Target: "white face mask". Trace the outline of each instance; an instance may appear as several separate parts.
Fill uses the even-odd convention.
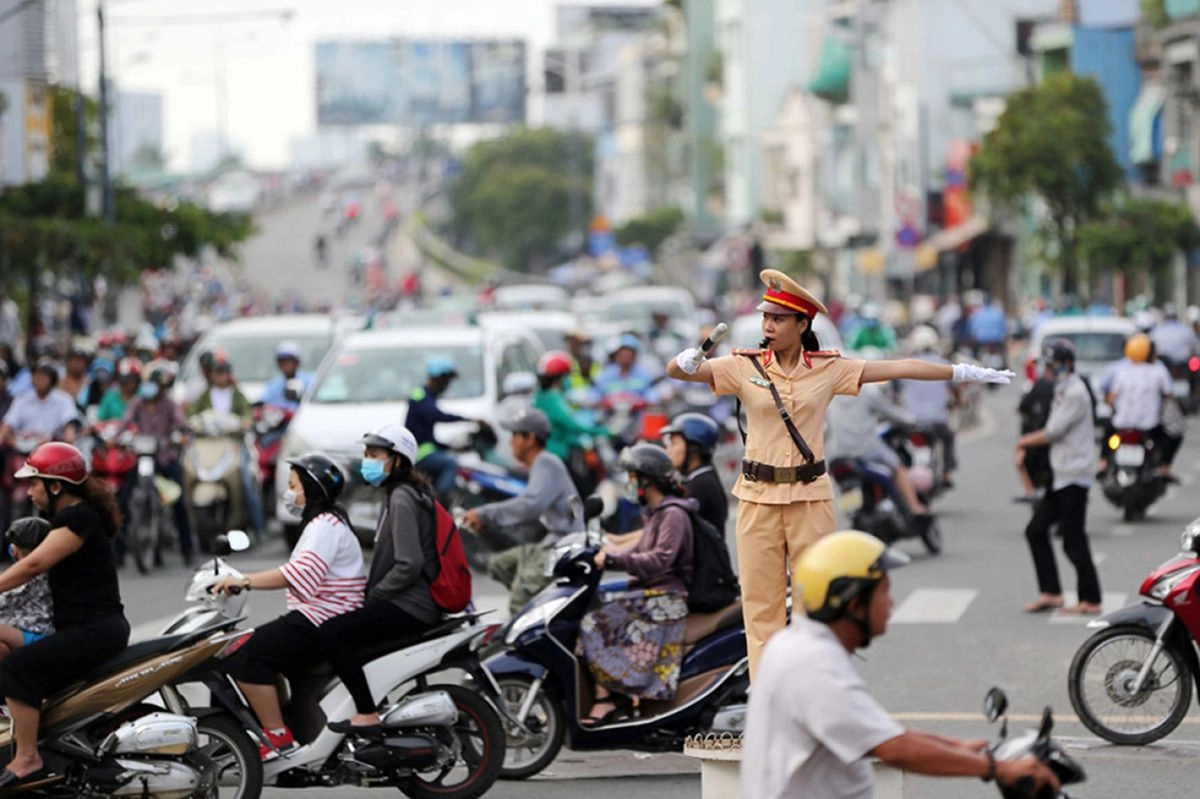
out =
[[[294,515],[301,515],[303,507],[303,503],[299,502],[300,497],[290,487],[284,494],[282,498],[283,503],[288,512]]]

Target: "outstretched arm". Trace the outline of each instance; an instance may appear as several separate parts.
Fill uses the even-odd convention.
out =
[[[862,375],[862,383],[885,382],[900,379],[906,379],[932,381],[949,381],[954,377],[953,366],[916,359],[905,359],[903,360],[869,361],[865,363]]]

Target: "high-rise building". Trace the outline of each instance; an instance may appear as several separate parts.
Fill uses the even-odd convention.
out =
[[[163,97],[158,93],[120,90],[115,93],[114,104],[109,123],[109,141],[112,154],[112,170],[114,175],[121,175],[136,171],[150,169],[160,166],[163,155]]]

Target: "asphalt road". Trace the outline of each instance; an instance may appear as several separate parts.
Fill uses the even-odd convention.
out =
[[[917,541],[901,545],[915,556],[912,565],[894,575],[895,612],[890,630],[870,647],[859,667],[874,692],[888,710],[910,726],[968,738],[990,737],[996,733],[981,717],[981,700],[988,686],[999,685],[1009,693],[1015,728],[1031,726],[1044,705],[1056,711],[1057,729],[1088,769],[1090,780],[1071,795],[1089,797],[1183,796],[1192,794],[1200,745],[1200,717],[1194,709],[1177,732],[1159,745],[1138,749],[1102,745],[1072,716],[1065,679],[1071,658],[1088,633],[1082,621],[1064,617],[1026,615],[1020,607],[1035,595],[1034,575],[1022,533],[1029,511],[1010,502],[1018,484],[1010,466],[1016,389],[988,394],[985,424],[964,442],[957,488],[936,503],[945,539],[945,552],[936,558],[924,555]],[[1189,439],[1178,459],[1182,484],[1154,507],[1147,521],[1128,526],[1094,489],[1088,524],[1107,605],[1114,608],[1133,600],[1143,575],[1176,552],[1182,526],[1200,512],[1194,497],[1200,474],[1200,444]],[[586,755],[565,752],[547,773],[525,784],[498,784],[489,797],[589,797],[612,796],[699,797],[697,765],[680,756],[621,753]],[[173,558],[163,571],[143,578],[132,572],[122,574],[122,589],[136,638],[152,635],[180,608],[188,574]],[[970,780],[927,780],[908,776],[904,796],[923,799],[965,799],[994,796],[994,789]],[[240,569],[251,570],[281,563],[286,552],[277,536],[233,559]],[[251,622],[264,621],[283,611],[282,593],[253,595]],[[500,585],[480,578],[475,589],[481,605],[502,610],[506,602]],[[1065,588],[1074,585],[1073,571],[1060,555]],[[324,794],[342,797],[369,796],[368,791],[347,789]],[[803,664],[798,664],[797,679],[803,679]],[[285,796],[285,791],[269,791],[268,796]]]

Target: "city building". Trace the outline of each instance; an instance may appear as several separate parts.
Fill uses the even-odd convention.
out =
[[[162,171],[164,155],[163,99],[160,93],[119,90],[112,93],[113,103],[109,124],[109,144],[112,162],[112,174],[116,176],[128,175],[133,172]]]

